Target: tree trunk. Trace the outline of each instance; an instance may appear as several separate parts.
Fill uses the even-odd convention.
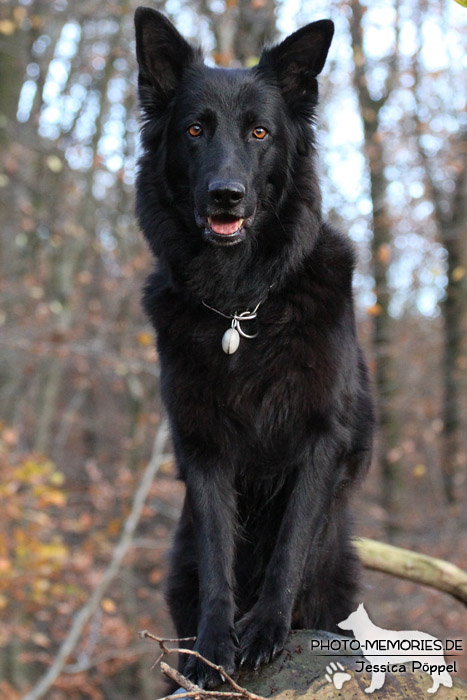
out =
[[[446,197],[435,180],[433,173],[436,164],[431,162],[419,139],[424,129],[417,116],[416,123],[418,135],[417,143],[420,157],[423,164],[428,195],[433,205],[433,215],[438,232],[438,236],[447,254],[446,265],[447,280],[445,300],[441,304],[444,326],[442,367],[443,385],[443,403],[442,410],[443,426],[441,450],[441,470],[446,500],[451,504],[455,502],[455,475],[457,469],[465,458],[462,454],[462,425],[460,403],[462,388],[461,374],[463,350],[462,343],[467,294],[467,272],[462,245],[465,235],[467,184],[466,168],[467,152],[467,131],[461,132],[457,142],[452,146],[457,162],[454,193],[450,202],[446,202]],[[415,79],[418,83],[419,74],[417,69]]]
[[[459,466],[462,436],[460,412],[460,397],[462,385],[459,375],[461,368],[463,326],[467,294],[466,283],[467,277],[462,255],[461,242],[465,233],[467,186],[466,168],[467,150],[467,132],[464,132],[459,143],[460,169],[457,178],[449,219],[440,222],[441,240],[447,252],[447,277],[446,298],[442,306],[444,322],[444,346],[443,369],[444,381],[443,416],[442,471],[445,491],[448,502],[455,503],[455,479],[456,467]]]
[[[223,66],[230,66],[234,61],[243,66],[253,65],[258,61],[263,45],[273,42],[277,33],[275,16],[276,4],[275,0],[262,0],[258,2],[251,2],[251,0],[227,0],[223,14],[212,13],[206,0],[201,0],[202,12],[208,16],[216,41],[214,56],[217,64]]]
[[[271,43],[276,37],[277,32],[276,27],[275,4],[274,0],[264,0],[260,2],[253,2],[250,0],[239,0],[238,9],[237,29],[234,42],[235,56],[241,63],[242,65],[247,66],[256,63],[259,58],[263,46]]]
[[[351,0],[352,14],[350,25],[354,63],[354,81],[363,125],[365,149],[370,177],[370,193],[373,215],[373,237],[371,246],[376,302],[373,307],[373,343],[375,362],[375,383],[379,424],[379,459],[382,477],[382,503],[388,516],[387,529],[389,537],[393,534],[400,474],[399,462],[394,457],[394,449],[398,443],[399,425],[393,406],[396,384],[393,358],[392,325],[389,310],[390,298],[387,275],[391,259],[391,223],[385,199],[387,183],[384,173],[384,155],[381,134],[379,130],[379,113],[390,94],[396,70],[393,60],[388,65],[388,77],[384,96],[375,101],[369,93],[366,69],[366,59],[363,49],[363,19],[364,9],[358,0]]]

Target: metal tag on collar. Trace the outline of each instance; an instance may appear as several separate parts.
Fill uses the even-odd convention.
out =
[[[235,313],[232,319],[231,328],[224,333],[222,340],[222,345],[223,351],[227,354],[232,354],[236,352],[239,346],[241,336],[248,339],[254,339],[258,334],[247,334],[241,327],[241,322],[244,321],[255,320],[257,317],[257,313],[258,305],[253,312],[247,311],[243,312],[240,314]]]

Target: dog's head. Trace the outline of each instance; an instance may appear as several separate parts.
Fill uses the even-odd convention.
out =
[[[200,51],[189,45],[170,22],[158,12],[148,8],[138,8],[135,16],[137,56],[139,67],[139,96],[145,122],[142,131],[144,148],[149,160],[141,162],[145,172],[144,197],[151,197],[150,169],[162,168],[169,192],[161,207],[176,209],[190,237],[219,246],[233,246],[258,235],[259,230],[285,229],[280,210],[289,181],[295,178],[293,162],[310,151],[312,144],[311,120],[317,100],[317,76],[323,68],[333,33],[333,22],[322,20],[305,26],[274,47],[263,50],[258,66],[251,69],[222,69],[205,66]],[[294,181],[295,191],[300,183]],[[165,195],[158,190],[159,199]]]

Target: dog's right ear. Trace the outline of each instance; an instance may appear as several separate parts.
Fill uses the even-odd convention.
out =
[[[139,69],[139,75],[138,82],[141,102],[143,108],[147,107],[149,98],[146,89],[151,88],[152,98],[156,96],[159,101],[166,103],[172,96],[186,66],[195,59],[197,53],[185,40],[169,20],[157,11],[146,7],[138,7],[135,12],[136,52]]]

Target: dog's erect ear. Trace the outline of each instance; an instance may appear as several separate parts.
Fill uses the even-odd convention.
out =
[[[278,45],[263,51],[258,67],[273,71],[286,100],[292,102],[298,99],[303,100],[317,93],[316,77],[321,71],[324,65],[334,32],[334,23],[330,20],[321,20],[307,25],[291,35]]]
[[[195,58],[196,52],[184,39],[170,21],[157,11],[147,7],[138,7],[135,13],[136,51],[139,68],[139,90],[150,87],[156,90],[159,98],[169,99],[176,87],[186,66]]]

